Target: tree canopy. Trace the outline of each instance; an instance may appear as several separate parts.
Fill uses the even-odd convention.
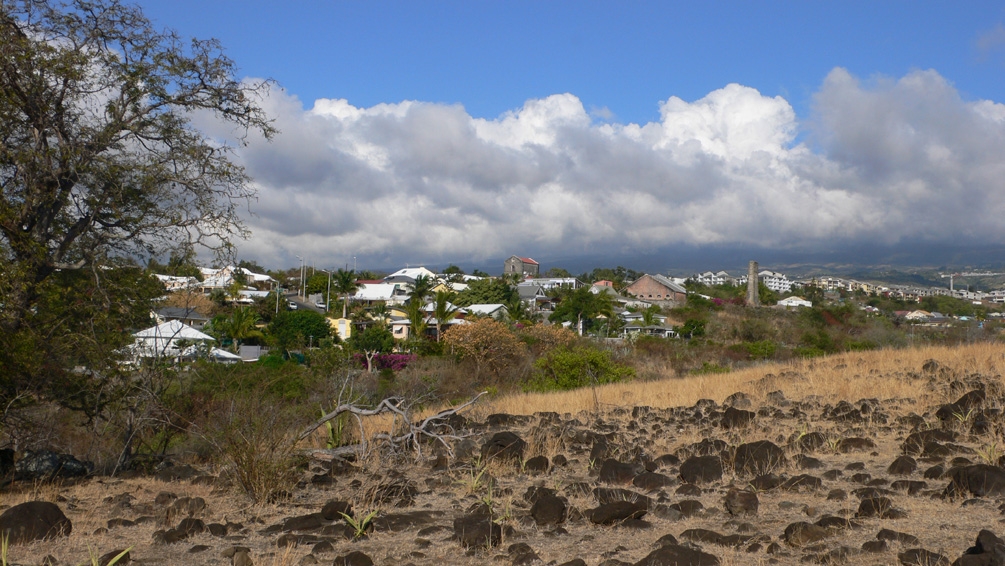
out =
[[[324,316],[316,312],[308,310],[299,310],[297,311],[285,311],[274,317],[269,326],[270,333],[277,346],[283,349],[290,349],[318,344],[320,340],[331,336],[331,329]]]
[[[211,114],[236,127],[238,143],[252,131],[270,138],[274,131],[256,100],[269,83],[245,84],[235,78],[235,67],[215,41],[184,40],[173,32],[156,30],[137,7],[120,4],[117,0],[0,0],[0,298],[0,352],[29,343],[32,355],[44,358],[60,338],[44,327],[53,319],[64,321],[56,330],[70,336],[85,329],[91,320],[80,320],[80,312],[95,312],[103,304],[116,303],[120,309],[148,309],[141,301],[123,301],[124,288],[106,283],[117,266],[129,265],[135,258],[155,256],[180,250],[183,259],[191,242],[229,253],[233,240],[247,233],[239,217],[239,207],[254,195],[245,173],[232,159],[233,142],[208,138],[190,123],[194,113]],[[31,363],[5,354],[4,366],[21,385],[38,377]],[[133,327],[130,314],[113,326],[124,334]],[[54,294],[65,295],[55,303],[45,299]],[[50,363],[71,362],[67,359],[50,358]]]
[[[455,303],[459,306],[468,306],[474,304],[509,304],[514,298],[519,299],[519,295],[516,289],[501,278],[475,280],[468,284],[468,288],[458,294]]]

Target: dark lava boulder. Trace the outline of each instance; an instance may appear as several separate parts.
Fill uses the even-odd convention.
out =
[[[598,477],[598,482],[620,485],[625,485],[630,484],[635,477],[644,470],[641,465],[633,463],[623,463],[613,459],[605,459],[601,466]]]
[[[525,441],[516,434],[509,431],[503,431],[493,435],[491,439],[484,443],[481,449],[481,455],[483,462],[493,458],[503,460],[521,462],[527,445]]]
[[[729,514],[736,516],[751,515],[756,515],[759,507],[759,501],[756,493],[749,491],[742,491],[734,488],[729,490],[724,498],[724,506]]]
[[[12,544],[21,544],[39,540],[51,539],[63,536],[69,536],[72,530],[72,523],[55,504],[42,501],[32,501],[19,504],[12,507],[0,514],[0,533]]]
[[[906,513],[901,510],[894,508],[892,500],[889,497],[871,497],[863,499],[856,514],[856,518],[868,518],[897,519],[905,517]]]
[[[969,548],[960,558],[953,562],[953,566],[1005,566],[1005,542],[989,530],[981,530],[978,535],[974,546]]]
[[[693,456],[682,463],[679,474],[683,482],[689,484],[697,484],[713,482],[722,478],[723,472],[722,460],[717,456]]]
[[[886,471],[892,475],[902,475],[904,476],[913,474],[917,469],[918,466],[916,460],[912,457],[908,455],[902,455],[893,461]]]
[[[756,416],[754,412],[744,410],[732,407],[727,407],[722,415],[721,426],[727,430],[743,428],[751,424]]]
[[[784,451],[778,446],[767,440],[763,440],[739,445],[734,453],[733,466],[735,473],[742,475],[761,475],[772,472],[785,465],[786,461]]]
[[[950,566],[949,559],[940,554],[932,552],[922,548],[913,548],[900,553],[898,557],[899,562],[904,566]]]
[[[360,551],[352,551],[346,554],[335,558],[332,566],[373,566],[374,562],[368,555]]]
[[[950,482],[945,489],[944,495],[950,497],[972,494],[978,497],[990,496],[995,497],[1005,496],[1005,469],[985,464],[977,464],[951,469],[950,474]]]
[[[550,468],[550,463],[547,457],[548,456],[540,455],[529,459],[523,464],[524,472],[531,475],[538,475],[547,473]]]
[[[553,525],[557,525],[563,523],[566,519],[568,512],[568,506],[566,500],[555,495],[549,494],[544,494],[537,498],[532,507],[530,513],[535,522],[538,526]]]
[[[466,548],[475,547],[485,548],[489,546],[496,546],[500,544],[502,536],[502,527],[494,522],[489,514],[476,513],[456,518],[453,523],[454,532],[458,541]]]
[[[647,512],[647,506],[641,503],[626,501],[618,501],[599,505],[598,507],[587,512],[590,519],[593,523],[603,525],[614,525],[630,519],[641,519]]]
[[[784,531],[783,538],[790,546],[797,547],[805,546],[819,541],[832,536],[831,531],[826,528],[815,525],[805,522],[798,522],[788,525]]]
[[[718,558],[713,555],[695,549],[673,544],[669,544],[658,548],[642,559],[634,564],[634,566],[719,566],[720,562]]]

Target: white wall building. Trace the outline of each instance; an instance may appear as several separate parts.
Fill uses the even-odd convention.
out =
[[[788,293],[791,291],[792,283],[784,274],[767,270],[763,270],[758,274],[759,278],[765,285],[770,290],[780,293]]]

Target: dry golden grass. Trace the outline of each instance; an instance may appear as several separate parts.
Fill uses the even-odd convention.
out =
[[[1005,344],[980,343],[958,347],[934,346],[919,348],[846,353],[832,356],[781,363],[769,363],[727,373],[696,375],[683,378],[669,377],[660,380],[627,382],[563,392],[510,394],[479,403],[476,414],[482,416],[494,413],[527,414],[543,411],[570,413],[615,407],[648,406],[662,408],[691,405],[699,399],[712,399],[719,403],[734,392],[743,392],[758,402],[769,392],[781,389],[789,399],[802,399],[811,395],[819,396],[826,403],[840,400],[910,398],[925,401],[915,379],[908,379],[908,373],[920,373],[925,360],[932,359],[963,374],[976,373],[998,377],[1005,366]]]

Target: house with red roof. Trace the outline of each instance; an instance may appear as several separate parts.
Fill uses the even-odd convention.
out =
[[[515,255],[504,261],[504,275],[519,274],[525,277],[538,277],[540,270],[540,266],[538,262],[528,257],[519,257]]]

